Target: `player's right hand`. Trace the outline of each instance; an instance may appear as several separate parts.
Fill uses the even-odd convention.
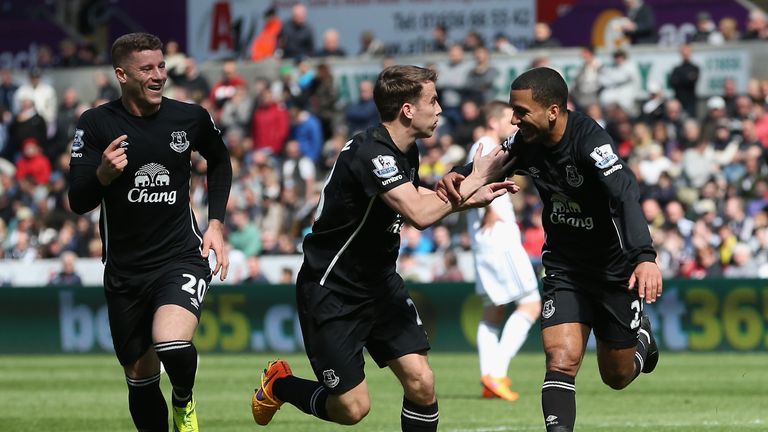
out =
[[[459,188],[461,183],[465,177],[457,172],[450,172],[439,180],[435,187],[435,191],[438,197],[444,202],[449,203],[447,202],[457,203],[461,201],[461,196],[459,192]]]
[[[115,179],[121,175],[128,163],[128,160],[125,148],[119,145],[127,139],[127,135],[123,134],[111,142],[103,152],[101,162],[97,169],[96,174],[99,181],[102,185],[107,186]]]
[[[483,184],[493,181],[498,181],[506,177],[506,172],[511,169],[514,159],[500,146],[492,150],[487,154],[483,155],[483,145],[480,143],[473,157],[473,165],[472,176],[476,176],[483,180]]]

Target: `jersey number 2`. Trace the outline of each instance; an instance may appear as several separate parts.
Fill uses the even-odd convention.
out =
[[[638,300],[634,300],[631,304],[631,309],[636,312],[630,324],[630,329],[637,329],[640,325],[640,315],[642,311],[642,303]]]
[[[207,282],[203,279],[198,279],[193,275],[184,273],[186,274],[181,275],[188,280],[187,282],[182,285],[181,289],[186,292],[192,295],[197,295],[198,302],[202,303],[207,289]]]

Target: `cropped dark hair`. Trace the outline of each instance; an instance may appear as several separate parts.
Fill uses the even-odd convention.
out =
[[[528,70],[516,78],[511,85],[511,90],[526,90],[530,89],[532,92],[532,99],[537,103],[544,106],[557,105],[562,109],[566,109],[568,94],[568,88],[566,83],[562,76],[556,70],[546,67],[539,67]]]
[[[374,87],[374,100],[382,121],[387,122],[395,120],[403,104],[407,102],[413,103],[420,97],[423,84],[427,82],[436,82],[438,76],[434,70],[408,65],[395,65],[386,68],[380,73]]]
[[[163,46],[162,42],[157,36],[147,33],[130,33],[119,37],[112,45],[111,52],[112,64],[114,68],[120,67],[128,56],[135,52],[147,50],[155,51],[156,50],[162,50]]]

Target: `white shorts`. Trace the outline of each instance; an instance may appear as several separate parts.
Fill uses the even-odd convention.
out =
[[[484,298],[485,304],[503,305],[515,302],[526,302],[540,299],[538,288],[538,281],[529,257],[520,244],[513,243],[514,247],[503,250],[476,252],[474,256],[475,260],[476,278],[475,286],[477,294]],[[529,300],[528,296],[536,296]]]

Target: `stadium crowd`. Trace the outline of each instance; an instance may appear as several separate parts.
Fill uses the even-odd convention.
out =
[[[640,89],[638,70],[626,49],[613,52],[611,64],[602,64],[591,47],[582,48],[583,65],[571,86],[570,109],[586,111],[608,130],[641,185],[643,210],[657,249],[659,263],[666,278],[743,277],[768,277],[768,80],[750,79],[746,93],[738,92],[733,80],[725,80],[721,95],[703,99],[695,92],[699,69],[691,60],[691,51],[701,44],[720,44],[749,39],[765,43],[768,35],[765,13],[755,10],[741,33],[727,17],[716,26],[707,14],[699,14],[698,32],[680,50],[681,60],[666,83],[650,83],[647,94]],[[348,56],[339,46],[339,31],[325,30],[319,48],[315,46],[305,7],[295,7],[291,19],[281,22],[274,13],[254,42],[251,54],[254,62],[267,56],[282,58],[278,80],[247,80],[238,71],[238,61],[222,61],[220,78],[212,82],[200,73],[195,59],[184,54],[175,41],[166,42],[167,96],[206,106],[223,133],[232,157],[234,179],[227,218],[229,252],[245,259],[267,255],[301,253],[301,240],[310,228],[323,182],[341,148],[352,134],[378,122],[371,81],[361,82],[358,100],[341,105],[329,57]],[[62,43],[57,54],[41,48],[37,66],[27,71],[28,82],[15,82],[13,70],[0,71],[0,259],[30,261],[43,258],[100,257],[102,245],[98,233],[98,211],[80,218],[69,210],[66,196],[69,152],[78,117],[87,109],[119,96],[108,75],[98,71],[92,78],[99,95],[93,100],[85,100],[71,87],[58,95],[46,78],[47,69],[103,64],[106,56]],[[438,69],[438,92],[444,112],[436,135],[419,143],[422,158],[419,176],[428,188],[456,164],[463,164],[468,149],[482,131],[481,106],[493,97],[492,86],[500,71],[494,67],[493,56],[509,56],[522,49],[538,50],[558,46],[545,23],[538,23],[531,47],[514,47],[502,34],[487,43],[474,31],[453,42],[446,27],[437,25],[429,51],[445,54],[449,61]],[[425,232],[407,226],[402,230],[401,274],[412,281],[463,280],[455,252],[470,248],[464,217],[455,213]],[[544,239],[540,199],[525,178],[516,178],[525,188],[513,197],[525,248],[536,265]],[[199,157],[193,165],[192,205],[202,228],[206,225],[205,161]],[[360,57],[378,57],[384,65],[394,60],[370,31],[361,35]],[[441,255],[441,265],[433,269],[417,265],[416,256],[435,253]],[[546,50],[535,65],[547,65]]]

